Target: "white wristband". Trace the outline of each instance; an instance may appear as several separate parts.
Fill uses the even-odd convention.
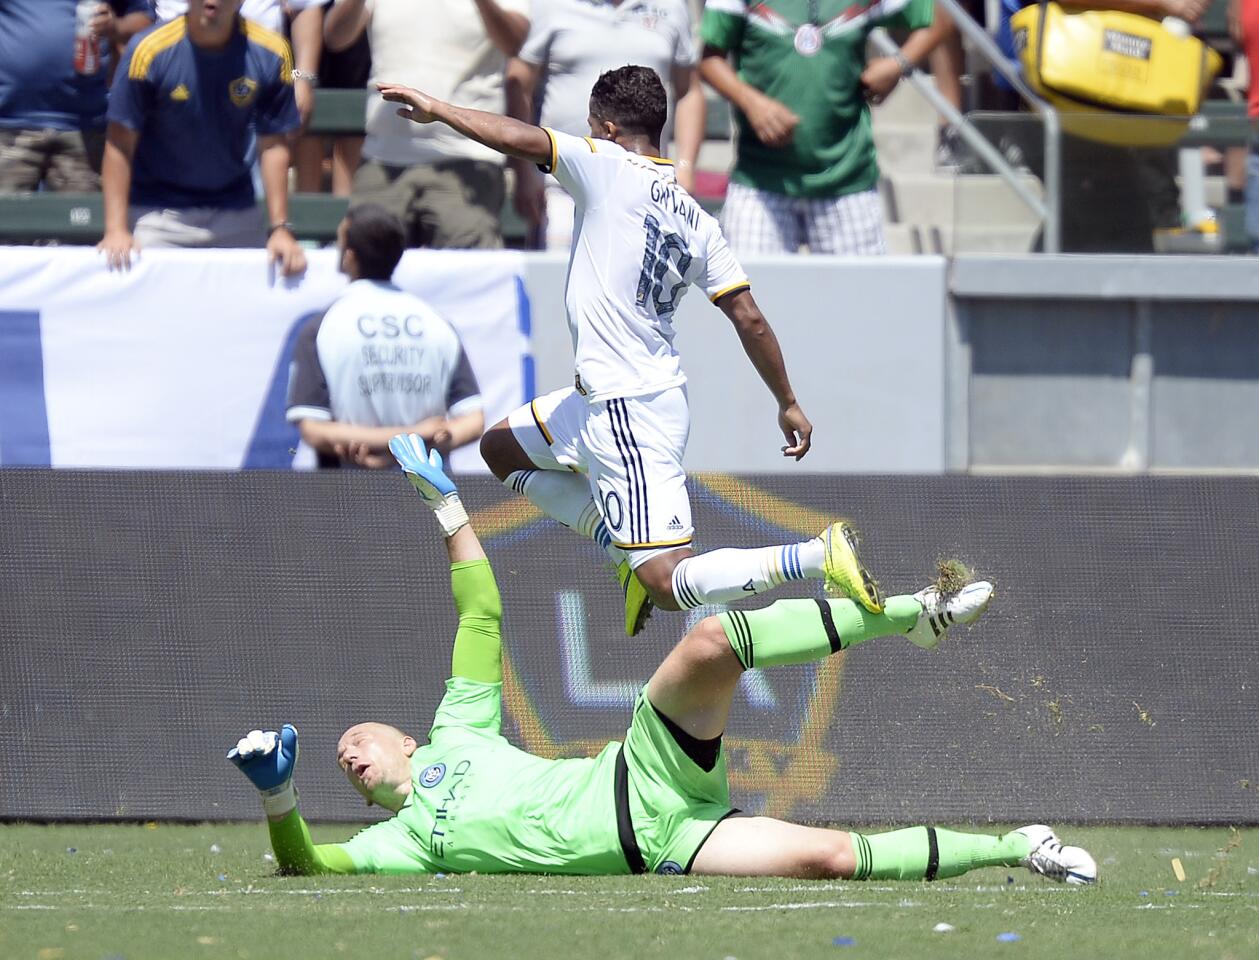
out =
[[[260,794],[264,811],[269,818],[277,818],[285,815],[297,807],[297,793],[291,779],[284,784],[269,791],[261,791]]]
[[[453,536],[458,530],[469,523],[469,518],[457,492],[453,492],[443,499],[439,506],[434,508],[434,514],[445,533],[447,537]]]

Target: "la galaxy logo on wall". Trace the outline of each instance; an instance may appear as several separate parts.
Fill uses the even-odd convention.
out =
[[[503,708],[505,724],[527,752],[550,758],[596,756],[611,739],[621,739],[644,678],[654,669],[658,655],[644,649],[640,657],[615,640],[621,622],[604,619],[607,612],[620,615],[619,599],[600,570],[571,547],[572,536],[532,507],[512,501],[477,512],[472,523],[503,565],[535,563],[540,556],[574,557],[554,574],[566,585],[531,609],[537,643],[529,644],[530,656],[516,660],[508,649],[503,652]],[[736,707],[723,741],[729,782],[738,806],[749,813],[785,818],[825,796],[841,764],[830,743],[846,656],[842,651],[820,662],[765,672],[747,670],[736,694]],[[766,540],[810,536],[830,522],[829,515],[724,474],[690,476],[692,504],[711,519],[753,528]],[[668,623],[666,632],[678,636],[716,608],[704,607]],[[510,608],[517,597],[505,589],[504,601]]]
[[[243,108],[251,104],[257,94],[258,82],[246,76],[242,76],[230,82],[229,87],[229,95],[234,105],[239,108]]]
[[[444,763],[437,763],[429,766],[422,771],[419,778],[420,787],[431,788],[439,784],[444,778],[446,771],[446,767]]]

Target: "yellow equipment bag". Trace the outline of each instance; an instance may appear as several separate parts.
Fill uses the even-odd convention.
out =
[[[1165,146],[1177,142],[1200,107],[1203,94],[1222,65],[1222,57],[1195,37],[1176,35],[1154,19],[1117,11],[1067,11],[1053,1],[1024,8],[1011,17],[1014,45],[1029,85],[1060,111],[1064,131],[1087,139],[1122,146]]]

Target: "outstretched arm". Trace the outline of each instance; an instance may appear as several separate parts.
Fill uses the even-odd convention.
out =
[[[779,425],[788,444],[782,448],[783,455],[799,460],[808,452],[811,442],[812,426],[797,402],[786,371],[781,349],[775,334],[749,291],[745,287],[719,299],[716,304],[732,322],[748,357],[779,404]]]
[[[452,675],[484,683],[498,683],[502,679],[501,656],[501,600],[492,570],[483,548],[469,521],[454,484],[444,472],[440,452],[428,450],[418,434],[396,436],[390,443],[390,449],[419,495],[434,513],[444,531],[451,568],[451,586],[459,618],[452,658]]]
[[[298,733],[293,725],[286,723],[280,731],[252,730],[226,755],[258,789],[268,821],[268,827],[278,866],[282,873],[307,875],[324,873],[347,874],[355,872],[355,866],[348,852],[337,844],[313,845],[306,823],[297,808],[297,792],[292,780],[298,754]]]
[[[385,100],[403,105],[398,111],[399,116],[421,124],[441,122],[463,135],[508,156],[521,158],[536,164],[549,164],[552,158],[552,142],[549,134],[540,127],[507,116],[455,106],[403,85],[391,83],[377,83],[377,88]]]

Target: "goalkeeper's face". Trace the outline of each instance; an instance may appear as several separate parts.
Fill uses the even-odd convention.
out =
[[[337,748],[337,762],[356,791],[366,799],[369,805],[374,803],[397,812],[411,791],[411,777],[410,758],[419,745],[413,738],[394,727],[380,723],[362,723],[349,728],[339,740]]]

